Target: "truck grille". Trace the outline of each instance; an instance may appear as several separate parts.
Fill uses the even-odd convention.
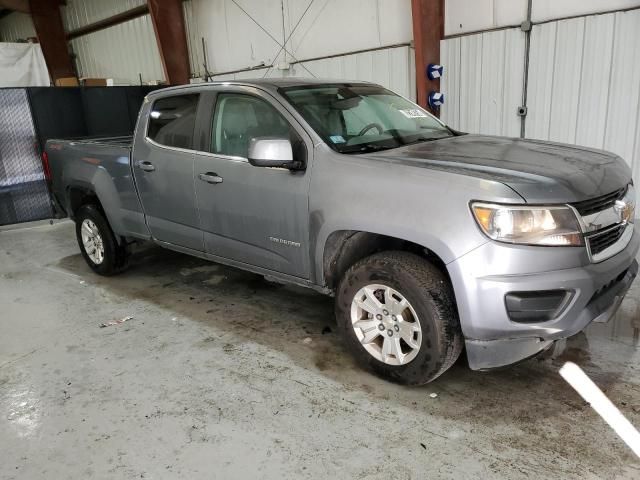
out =
[[[628,187],[624,187],[613,192],[596,198],[583,201],[572,204],[572,205],[583,217],[612,207],[616,201],[624,196]]]
[[[621,237],[628,226],[625,224],[621,224],[601,232],[590,235],[587,239],[589,246],[592,255],[596,255],[602,252],[617,242]]]

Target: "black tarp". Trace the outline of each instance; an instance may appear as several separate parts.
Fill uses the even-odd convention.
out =
[[[146,94],[160,87],[140,86],[124,86],[120,87],[33,87],[27,89],[39,144],[41,149],[49,138],[70,138],[104,136],[124,136],[133,134],[139,109]]]
[[[139,109],[146,94],[160,87],[125,86],[121,87],[40,87],[0,89],[0,225],[51,218],[52,212],[48,186],[44,178],[41,157],[46,141],[51,138],[71,138],[131,135],[134,130]]]

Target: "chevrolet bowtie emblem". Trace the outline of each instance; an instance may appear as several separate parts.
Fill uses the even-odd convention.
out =
[[[614,208],[618,214],[621,222],[626,223],[632,222],[634,218],[635,209],[633,204],[620,200],[615,202]]]

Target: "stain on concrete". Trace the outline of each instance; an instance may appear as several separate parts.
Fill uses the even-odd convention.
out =
[[[640,462],[609,428],[558,375],[558,369],[567,359],[578,363],[634,424],[640,425],[640,350],[638,346],[640,288],[637,281],[616,317],[609,324],[593,325],[583,334],[562,342],[547,356],[494,372],[470,372],[463,356],[449,372],[425,387],[408,388],[390,384],[360,369],[347,352],[335,328],[332,299],[304,289],[271,283],[259,276],[153,247],[143,247],[133,256],[131,268],[118,277],[102,278],[91,273],[78,252],[71,223],[62,223],[29,230],[0,232],[0,253],[11,251],[0,264],[0,410],[0,443],[3,453],[0,478],[210,478],[213,470],[221,478],[516,478],[638,478]],[[97,324],[131,315],[137,319],[118,328],[98,329]]]

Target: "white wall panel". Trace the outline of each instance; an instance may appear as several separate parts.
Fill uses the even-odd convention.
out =
[[[534,26],[531,41],[531,61],[529,83],[529,113],[526,124],[526,137],[570,143],[576,143],[611,151],[621,156],[632,166],[636,180],[640,179],[640,9],[631,11],[571,19]]]
[[[575,143],[600,149],[604,144],[609,94],[610,71],[608,67],[612,61],[615,15],[598,15],[584,18],[585,30],[582,58],[581,77],[578,84],[579,89]]]
[[[524,34],[518,29],[508,29],[495,32],[489,32],[441,41],[441,61],[445,68],[445,73],[441,81],[441,89],[445,96],[445,103],[442,109],[442,119],[454,128],[469,132],[510,136],[519,136],[520,128],[520,118],[516,115],[517,107],[521,104],[524,62]]]
[[[552,89],[551,97],[549,139],[555,141],[564,141],[575,144],[577,121],[577,115],[564,116],[562,112],[577,112],[579,95],[579,88],[581,75],[584,39],[584,21],[559,22],[556,32],[555,44],[561,47],[555,50],[553,68],[553,78],[558,77],[561,81],[553,82],[556,84]],[[535,69],[531,73],[536,74]]]
[[[334,55],[410,42],[412,38],[411,0],[317,0],[312,3],[298,0],[187,0],[184,8],[191,11],[186,15],[192,70],[199,73],[202,69],[201,38],[205,37],[209,69],[214,72],[222,72],[307,59],[323,56]],[[286,39],[286,51],[281,48]]]
[[[36,37],[35,29],[30,15],[24,13],[14,12],[0,19],[0,40],[6,42],[15,42],[19,40],[24,40],[31,37]]]
[[[551,98],[554,79],[554,69],[557,28],[557,23],[549,23],[534,27],[531,34],[530,69],[528,84],[528,114],[526,120],[526,137],[549,139],[551,118]],[[560,113],[560,105],[556,109],[556,113]]]
[[[146,15],[112,27],[76,38],[70,42],[74,52],[78,56],[77,61],[80,76],[85,77],[113,78],[117,83],[126,84],[139,84],[139,73],[145,83],[164,79],[164,74],[150,16]]]
[[[640,158],[634,156],[634,152],[638,139],[640,102],[640,9],[632,12],[615,14],[612,63],[611,64],[611,77],[606,122],[604,148],[615,152],[629,162],[634,162],[636,171],[640,173]]]
[[[65,5],[63,4],[61,10],[63,22],[66,31],[71,31],[107,18],[145,4],[147,0],[67,0]]]
[[[455,99],[445,97],[446,103],[453,102],[452,105],[458,104],[459,118],[455,123],[462,131],[471,132],[481,132],[481,108],[482,92],[481,88],[482,84],[483,58],[483,40],[481,35],[479,36],[467,36],[459,38],[460,44],[460,52],[464,52],[464,62],[460,62],[460,77],[456,79],[451,78],[450,89],[453,92],[460,91],[459,98]],[[459,100],[464,98],[464,102]]]
[[[202,41],[198,31],[195,27],[196,23],[194,16],[193,4],[192,0],[185,0],[183,3],[183,13],[187,39],[190,65],[190,72],[193,77],[204,77],[204,58],[202,48]],[[210,71],[212,66],[207,66]]]
[[[498,28],[518,25],[526,19],[527,9],[527,0],[445,0],[445,36],[471,32],[476,32]],[[539,22],[590,14],[611,12],[618,10],[640,7],[640,0],[532,0],[532,22]]]
[[[291,65],[290,70],[284,71],[272,68],[268,69],[261,69],[214,76],[216,81],[251,79],[267,77],[268,78],[292,76],[306,78],[343,79],[368,81],[380,84],[410,99],[415,101],[415,76],[414,51],[406,46],[329,58]]]
[[[461,56],[461,37],[442,41],[441,42],[440,62],[444,67],[444,74],[440,82],[440,89],[445,95],[445,102],[441,109],[441,119],[447,124],[455,128],[462,129],[461,113],[460,106],[461,98],[468,100],[461,89],[460,82],[468,78],[463,75]],[[481,35],[470,35],[465,39],[473,42],[479,46],[478,50],[481,54],[482,44],[482,39]],[[468,77],[470,81],[475,80],[480,85],[480,80],[481,70],[472,77]],[[479,126],[479,105],[478,103],[477,117]],[[471,73],[465,70],[465,74]],[[480,132],[479,128],[475,133]],[[479,96],[477,100],[479,104]]]
[[[526,19],[527,0],[445,0],[445,36],[471,32],[475,32],[497,28],[518,25]]]
[[[640,7],[640,0],[537,0],[533,0],[532,5],[532,21],[537,22],[581,15],[609,12],[617,10]]]
[[[283,37],[283,25],[281,0],[265,0],[260,2],[243,0],[191,0],[192,15],[188,26],[189,36],[199,42],[204,37],[206,43],[209,69],[213,72],[221,72],[252,67],[261,64],[270,65],[275,56]],[[198,58],[200,64],[202,59]]]
[[[296,76],[314,76],[320,78],[370,81],[386,87],[410,99],[415,101],[415,80],[414,51],[407,46],[373,51],[302,63],[294,66]],[[303,65],[308,70],[304,70]]]
[[[312,3],[306,14],[302,17],[309,3],[308,1],[292,0],[285,0],[285,37],[291,37],[287,47],[297,59],[311,58],[402,43],[409,43],[412,39],[411,0],[318,0]],[[291,33],[299,21],[295,32]]]

